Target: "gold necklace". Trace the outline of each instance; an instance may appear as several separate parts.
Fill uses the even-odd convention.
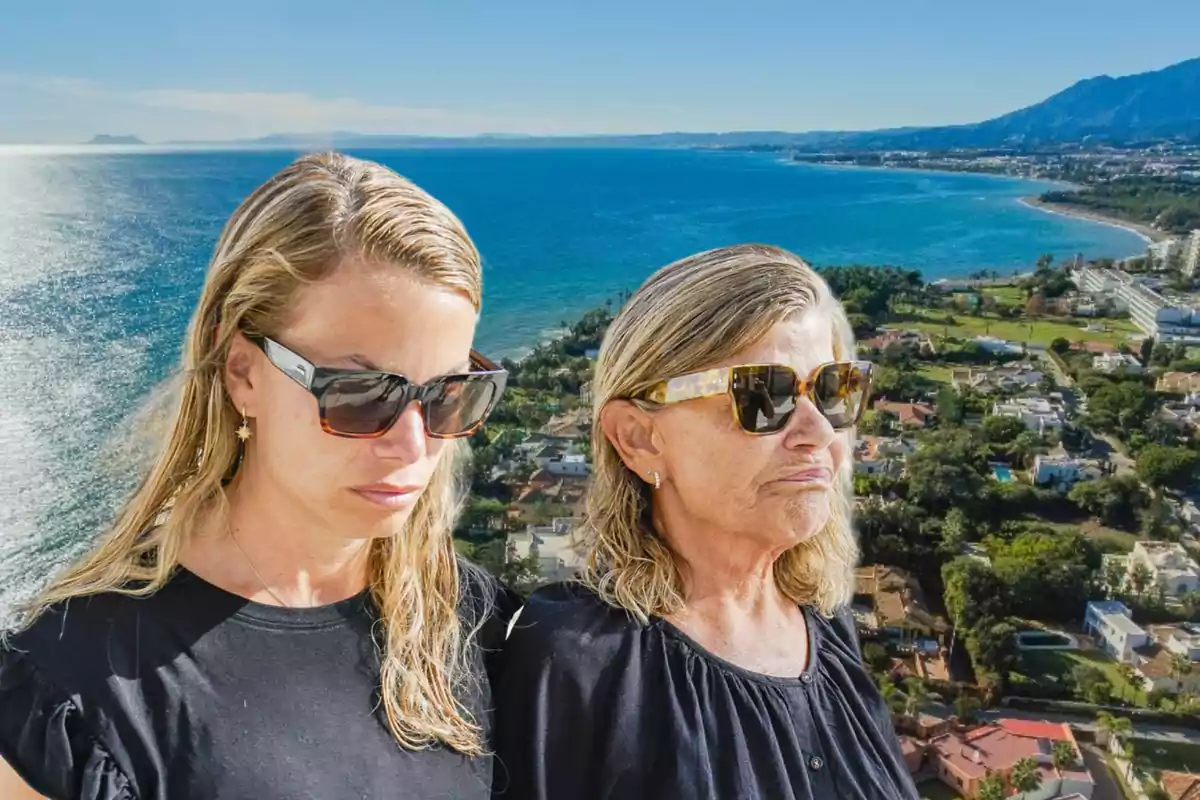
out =
[[[266,592],[280,605],[286,608],[292,608],[289,604],[283,601],[271,588],[259,572],[250,558],[237,539],[233,529],[232,524],[229,524],[229,533],[235,545],[240,552],[250,568],[259,580]]]

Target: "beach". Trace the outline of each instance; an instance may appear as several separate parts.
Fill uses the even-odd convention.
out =
[[[1086,220],[1126,230],[1136,234],[1148,243],[1158,242],[1170,238],[1169,234],[1146,225],[1132,222],[1067,205],[1047,203],[1036,197],[1026,197],[1018,201],[1024,205],[1049,213]]]

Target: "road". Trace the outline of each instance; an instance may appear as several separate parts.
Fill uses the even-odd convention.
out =
[[[1136,465],[1134,461],[1124,454],[1119,443],[1111,435],[1093,432],[1093,437],[1097,440],[1093,450],[1104,450],[1103,453],[1116,468],[1117,474],[1125,474],[1134,472]]]
[[[1092,800],[1123,800],[1124,795],[1117,782],[1116,778],[1111,772],[1104,758],[1102,751],[1096,745],[1088,743],[1081,743],[1080,747],[1083,760],[1095,783],[1095,790],[1092,796]]]

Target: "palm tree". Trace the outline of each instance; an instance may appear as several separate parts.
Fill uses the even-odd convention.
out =
[[[1176,653],[1171,653],[1170,675],[1178,682],[1182,677],[1191,673],[1192,667],[1190,660],[1186,657]]]
[[[1124,737],[1129,735],[1132,730],[1132,723],[1127,717],[1114,716],[1106,711],[1100,711],[1097,715],[1096,720],[1098,729],[1103,732],[1109,737],[1115,737],[1119,740]]]
[[[1002,778],[996,775],[989,775],[980,781],[975,796],[977,800],[1004,800],[1006,792],[1005,784]]]
[[[922,706],[926,703],[929,698],[929,694],[923,683],[917,678],[910,678],[905,681],[905,692],[907,699],[905,709],[905,713],[909,716],[915,717]]]
[[[1052,762],[1054,767],[1061,771],[1073,766],[1077,763],[1078,755],[1073,746],[1068,741],[1056,741],[1052,747]]]
[[[1117,665],[1117,671],[1122,679],[1121,695],[1122,699],[1130,699],[1126,697],[1128,688],[1133,687],[1136,694],[1136,688],[1139,682],[1139,676],[1136,670],[1132,665],[1122,662]]]
[[[901,713],[905,705],[905,699],[903,695],[889,678],[885,676],[879,681],[880,692],[885,703],[890,710],[895,713]]]
[[[1040,788],[1042,783],[1042,776],[1039,770],[1038,764],[1033,758],[1022,758],[1015,763],[1009,777],[1012,786],[1020,792],[1027,792],[1034,791]]]

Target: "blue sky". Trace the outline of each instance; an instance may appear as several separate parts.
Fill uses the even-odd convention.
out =
[[[388,2],[98,0],[5,0],[0,22],[0,143],[77,142],[99,133],[135,133],[148,140],[237,138],[279,132],[354,131],[459,135],[495,131],[542,133],[853,129],[977,121],[1038,101],[1085,76],[1141,72],[1200,55],[1200,1],[1156,0],[1150,15],[1128,0],[1031,0],[935,2],[931,0],[859,0],[852,3],[678,0],[544,0]]]

